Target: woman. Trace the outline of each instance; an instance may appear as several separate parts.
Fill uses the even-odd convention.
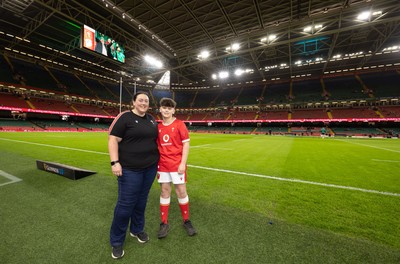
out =
[[[159,154],[156,141],[158,134],[157,123],[153,117],[146,113],[149,107],[149,96],[143,92],[138,92],[133,97],[133,110],[120,113],[114,120],[109,129],[109,134],[108,145],[112,169],[112,173],[118,178],[118,200],[114,212],[114,216],[110,233],[110,241],[112,248],[112,257],[115,259],[122,258],[124,254],[123,246],[125,239],[129,221],[130,235],[137,238],[139,242],[144,243],[149,240],[148,235],[144,232],[145,216],[145,211],[148,194],[154,180],[157,170],[157,165],[159,158]]]

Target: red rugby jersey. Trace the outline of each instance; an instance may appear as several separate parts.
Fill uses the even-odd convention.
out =
[[[185,124],[181,120],[175,119],[172,123],[168,125],[164,125],[163,123],[158,123],[158,130],[159,132],[157,140],[158,147],[160,154],[160,158],[158,166],[158,171],[163,172],[177,172],[182,157],[183,143],[190,141],[189,134]]]

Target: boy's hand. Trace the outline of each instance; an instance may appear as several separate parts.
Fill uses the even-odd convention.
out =
[[[183,164],[181,163],[178,168],[178,172],[179,174],[183,174],[185,172],[186,168],[186,164]]]

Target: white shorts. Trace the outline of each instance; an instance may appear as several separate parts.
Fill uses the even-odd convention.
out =
[[[186,183],[186,172],[182,174],[180,174],[177,172],[158,172],[157,177],[158,183],[168,183],[172,182],[174,184],[182,184]]]

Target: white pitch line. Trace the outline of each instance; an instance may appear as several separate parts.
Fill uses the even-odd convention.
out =
[[[201,148],[206,146],[210,146],[212,144],[204,144],[204,145],[190,146],[190,148]]]
[[[371,159],[372,161],[383,162],[389,162],[396,163],[400,162],[400,160],[387,160],[375,159]]]
[[[0,138],[0,140],[15,142],[28,144],[41,146],[57,148],[69,150],[79,151],[84,152],[98,154],[109,155],[108,153],[93,151],[80,149],[74,148],[65,147],[61,146],[47,145],[49,144],[36,143],[23,141],[17,140],[8,139]]]
[[[188,167],[196,168],[205,170],[216,171],[226,173],[243,175],[248,176],[264,178],[282,181],[301,183],[326,187],[341,189],[358,191],[367,193],[371,193],[390,196],[396,196],[400,197],[400,193],[396,193],[386,192],[374,190],[360,188],[348,186],[343,186],[334,184],[330,184],[315,182],[296,179],[288,178],[283,178],[272,176],[257,174],[241,172],[222,169],[211,168],[207,167],[191,165],[188,165]]]
[[[385,148],[378,147],[365,144],[353,142],[345,140],[340,139],[336,139],[337,141],[341,141],[352,144],[364,146],[372,148],[376,148],[377,149],[389,151],[393,152],[400,153],[400,151],[396,150],[389,149]]]
[[[333,188],[351,190],[358,191],[367,193],[371,193],[390,196],[396,196],[400,197],[400,193],[395,193],[372,190],[354,187],[349,186],[345,186],[308,181],[296,179],[287,178],[283,178],[272,176],[257,174],[241,172],[222,169],[219,169],[207,167],[192,165],[188,165],[188,167],[191,167],[206,170],[235,174],[248,176],[264,178],[282,181],[293,182],[307,184],[320,186]],[[2,140],[23,143],[37,145],[48,147],[58,148],[63,149],[78,151],[91,153],[105,155],[109,155],[108,153],[72,148],[45,144],[28,142],[24,141],[15,140],[7,139],[0,138]]]
[[[0,176],[2,176],[10,180],[9,182],[4,183],[0,184],[0,186],[3,186],[9,184],[15,183],[23,180],[17,177],[7,173],[1,170],[0,171]]]
[[[199,146],[194,146],[190,148],[201,148],[210,149],[225,150],[234,150],[231,148],[223,148],[213,147]]]

